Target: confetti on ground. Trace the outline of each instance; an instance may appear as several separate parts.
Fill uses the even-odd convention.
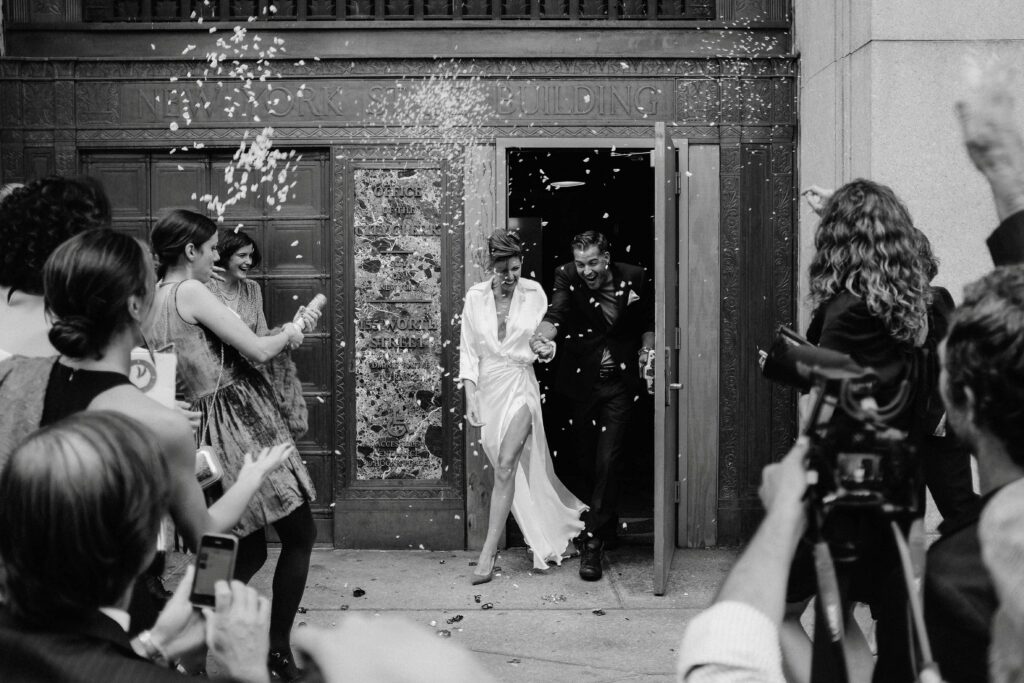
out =
[[[447,625],[448,624],[452,624],[457,623],[463,620],[463,615],[456,615],[446,620]]]
[[[360,597],[364,596],[366,592],[363,589],[359,588],[355,588],[352,593],[353,597]]]
[[[592,615],[593,614],[597,616],[605,616],[606,612],[602,609],[595,609],[593,610],[592,611]]]
[[[494,607],[493,603],[487,602],[489,603],[484,603],[481,605],[481,609],[484,610],[490,610]]]

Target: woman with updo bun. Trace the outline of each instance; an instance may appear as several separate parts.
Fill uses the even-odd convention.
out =
[[[127,415],[147,425],[157,437],[156,445],[169,465],[171,490],[170,513],[179,534],[194,549],[205,532],[229,532],[269,473],[281,465],[294,450],[289,446],[262,450],[246,461],[233,488],[208,510],[195,476],[195,447],[192,429],[185,416],[150,399],[129,381],[132,348],[146,342],[142,331],[152,317],[155,285],[154,266],[147,249],[130,236],[107,229],[94,229],[82,233],[61,244],[46,262],[42,274],[47,314],[52,322],[48,339],[61,355],[47,358],[13,357],[0,363],[0,405],[5,406],[0,418],[0,471],[12,451],[32,432],[83,410],[108,410]],[[151,626],[158,605],[133,602],[132,632]],[[145,591],[136,590],[136,599],[145,598]]]
[[[459,378],[465,390],[469,425],[480,428],[480,441],[470,447],[481,447],[495,473],[486,538],[471,580],[473,585],[492,581],[499,540],[511,510],[531,550],[535,569],[547,569],[549,561],[559,565],[585,524],[579,519],[586,508],[555,476],[543,427],[539,386],[532,368],[534,361],[549,362],[555,354],[555,342],[547,342],[538,354],[531,350],[530,339],[547,310],[547,298],[539,283],[522,277],[522,249],[519,237],[504,230],[496,230],[488,240],[489,263],[494,276],[467,291],[462,317]]]
[[[224,460],[225,482],[232,486],[247,453],[278,444],[288,444],[292,453],[283,467],[271,474],[253,499],[233,532],[240,537],[234,577],[247,583],[268,559],[265,527],[272,525],[280,538],[281,549],[274,572],[270,630],[269,668],[283,680],[293,680],[300,675],[290,648],[290,631],[304,591],[316,530],[309,503],[315,499],[314,484],[296,449],[271,385],[254,364],[264,364],[288,348],[298,347],[304,339],[300,327],[312,326],[316,319],[306,319],[301,311],[275,334],[259,337],[228,307],[206,287],[219,256],[217,224],[206,216],[186,210],[173,210],[154,225],[149,239],[159,261],[153,339],[158,348],[173,344],[178,361],[179,390],[194,409],[202,413],[201,439],[205,438]]]

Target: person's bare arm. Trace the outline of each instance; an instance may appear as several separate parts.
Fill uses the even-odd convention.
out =
[[[179,287],[177,303],[179,312],[185,320],[194,320],[204,325],[222,341],[238,350],[246,358],[256,363],[265,363],[284,350],[287,345],[301,343],[303,335],[293,323],[285,323],[280,333],[261,337],[252,332],[243,321],[228,308],[199,281],[187,280]]]
[[[123,385],[104,392],[89,405],[92,410],[112,410],[139,420],[153,431],[167,460],[171,487],[170,513],[177,529],[189,547],[195,548],[203,534],[209,532],[222,533],[230,531],[243,514],[251,498],[259,488],[269,473],[281,465],[294,450],[294,446],[289,443],[263,450],[254,460],[248,456],[234,484],[208,509],[201,489],[195,477],[195,444],[191,426],[183,416],[150,399],[133,386]]]
[[[753,607],[779,625],[784,615],[786,588],[790,565],[806,521],[803,502],[803,497],[807,484],[805,461],[808,445],[807,437],[801,437],[783,460],[765,468],[760,494],[767,511],[766,517],[746,549],[726,579],[715,602],[739,602]]]

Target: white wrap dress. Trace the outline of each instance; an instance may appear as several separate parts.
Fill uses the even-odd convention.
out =
[[[482,422],[481,443],[492,469],[496,464],[500,445],[511,420],[522,406],[527,406],[532,417],[531,435],[524,447],[515,476],[515,490],[512,505],[512,513],[532,551],[535,569],[546,569],[549,562],[561,563],[571,540],[584,529],[580,516],[587,507],[571,493],[555,476],[543,425],[539,386],[532,367],[538,356],[531,351],[529,341],[547,309],[547,298],[539,283],[521,277],[512,296],[504,339],[499,340],[496,308],[490,280],[475,285],[467,292],[462,317],[460,353],[460,381],[475,381]],[[471,458],[475,446],[469,443]]]

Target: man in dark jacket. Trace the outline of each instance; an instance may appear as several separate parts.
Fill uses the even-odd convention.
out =
[[[634,405],[645,388],[641,378],[639,362],[654,346],[654,291],[649,275],[639,266],[611,261],[608,241],[602,233],[589,231],[577,235],[572,242],[574,261],[556,268],[550,307],[535,335],[535,344],[545,340],[559,340],[561,359],[555,381],[556,389],[572,402],[572,427],[577,459],[585,479],[583,491],[576,491],[591,508],[583,517],[586,525],[581,550],[580,577],[588,581],[601,579],[604,543],[616,534],[619,479],[617,468],[622,455],[625,432]]]
[[[987,655],[991,622],[998,604],[994,586],[983,563],[977,528],[982,511],[999,489],[1024,477],[1024,459],[1020,447],[1024,434],[1020,416],[1024,409],[1024,390],[1020,389],[1024,370],[1024,350],[1019,342],[1024,336],[1024,264],[1000,268],[967,287],[963,304],[954,313],[943,349],[943,366],[940,385],[949,423],[966,442],[977,457],[982,498],[942,524],[941,537],[928,551],[924,584],[924,610],[929,636],[944,679],[951,681],[985,681],[987,677]]]
[[[190,606],[191,569],[152,629],[129,639],[130,617],[126,611],[135,581],[155,556],[157,532],[169,505],[169,477],[163,454],[153,447],[153,434],[140,423],[112,412],[81,412],[30,436],[11,456],[0,478],[0,557],[6,572],[6,601],[0,608],[0,681],[61,681],[73,683],[173,683],[184,678],[166,665],[200,648],[206,636],[225,678],[254,683],[270,683],[265,663],[268,649],[269,602],[239,582],[217,582],[216,607],[208,623]]]

